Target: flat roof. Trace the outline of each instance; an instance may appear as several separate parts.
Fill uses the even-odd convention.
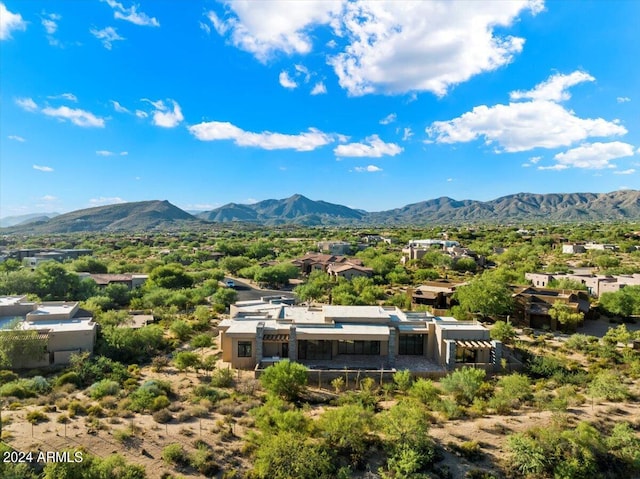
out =
[[[357,339],[362,336],[367,336],[367,339],[374,340],[388,340],[390,334],[388,326],[384,325],[354,324],[349,324],[339,323],[331,327],[321,326],[297,326],[297,337],[305,340],[305,336],[322,338],[325,337],[331,337],[331,339],[340,339],[334,336],[345,336],[342,339]]]
[[[53,332],[67,332],[90,331],[96,328],[96,323],[90,318],[78,318],[78,319],[42,321],[41,320],[35,321],[23,321],[20,325],[21,329],[30,330],[49,330]]]
[[[440,322],[435,324],[442,329],[460,329],[469,330],[488,331],[483,325],[477,323],[463,322],[449,323],[451,322]]]
[[[19,304],[27,297],[25,296],[0,296],[0,307],[3,306],[10,306]]]
[[[36,310],[28,312],[28,315],[51,315],[68,314],[75,311],[73,310],[78,307],[78,303],[60,303],[56,304],[52,303],[39,304]]]
[[[225,334],[245,334],[249,333],[255,335],[258,323],[264,322],[265,330],[278,330],[278,324],[275,320],[255,319],[250,320],[243,320],[231,321],[231,323]],[[288,325],[281,329],[288,329]]]
[[[326,323],[324,311],[317,309],[310,309],[306,307],[287,307],[284,311],[284,319],[293,321],[296,324],[321,324]]]
[[[391,314],[395,312],[394,308],[390,309],[386,309],[380,306],[345,306],[325,305],[323,309],[325,317],[336,318],[365,318],[388,319],[390,318]]]

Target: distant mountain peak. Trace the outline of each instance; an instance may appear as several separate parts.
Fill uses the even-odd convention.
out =
[[[331,225],[407,225],[522,222],[640,220],[640,190],[621,190],[608,193],[562,193],[546,194],[520,193],[504,196],[491,201],[457,200],[445,196],[390,210],[371,213],[324,201],[312,200],[298,193],[284,199],[270,199],[251,204],[230,203],[210,211],[202,212],[195,217],[172,204],[167,200],[155,200],[93,207],[68,213],[46,220],[38,215],[33,215],[37,222],[5,228],[6,232],[33,234],[66,233],[84,231],[148,231],[168,229],[186,229],[206,226],[208,222],[226,222],[237,221],[268,225],[297,224],[310,226]]]

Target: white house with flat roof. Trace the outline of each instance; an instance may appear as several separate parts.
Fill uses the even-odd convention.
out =
[[[465,363],[491,370],[498,365],[502,356],[502,343],[490,339],[489,330],[477,322],[458,321],[453,318],[440,318],[425,312],[405,312],[396,307],[374,306],[344,306],[326,305],[317,307],[299,306],[268,302],[237,303],[232,308],[232,317],[219,323],[223,360],[240,369],[262,367],[284,358],[324,369],[339,369],[355,364],[360,368],[377,369],[381,367],[394,368],[397,363],[406,368],[418,371],[425,367],[444,369],[452,369]]]
[[[0,334],[11,334],[12,330],[33,330],[38,332],[40,339],[46,340],[46,348],[41,358],[32,358],[22,364],[12,364],[13,368],[38,367],[68,363],[72,354],[86,351],[93,352],[97,331],[97,325],[88,312],[80,309],[77,302],[51,302],[37,303],[28,301],[25,296],[12,296],[10,297],[0,297]]]

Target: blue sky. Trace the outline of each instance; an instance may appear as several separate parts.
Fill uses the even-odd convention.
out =
[[[143,1],[0,1],[0,216],[71,210],[117,202],[165,199],[187,210],[206,210],[231,202],[247,203],[297,194],[372,211],[388,209],[436,197],[487,200],[518,192],[601,192],[640,187],[640,64],[639,1],[409,1]]]

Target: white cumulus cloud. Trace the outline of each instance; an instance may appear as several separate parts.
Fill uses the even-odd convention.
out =
[[[563,169],[571,167],[578,168],[592,169],[615,168],[615,166],[609,162],[615,159],[631,156],[634,154],[634,147],[628,143],[618,142],[609,142],[607,143],[598,142],[594,143],[586,143],[570,150],[556,154],[554,158],[557,162],[556,169]]]
[[[50,18],[42,18],[41,22],[47,33],[47,34],[52,35],[57,31],[58,26],[55,20],[54,20]]]
[[[348,46],[329,60],[338,77],[340,85],[352,95],[362,95],[370,93],[404,93],[412,91],[427,91],[439,96],[445,95],[452,86],[466,81],[478,74],[494,70],[511,62],[515,56],[522,51],[525,39],[519,37],[497,33],[496,30],[509,27],[527,10],[534,14],[541,10],[543,2],[538,0],[501,2],[465,2],[463,8],[459,2],[443,1],[361,1],[347,2],[341,22],[342,32],[350,42]]]
[[[40,199],[47,202],[51,202],[56,200],[59,199],[55,196],[51,195],[45,195],[40,198]]]
[[[384,118],[379,121],[380,124],[385,125],[395,122],[397,118],[397,116],[395,113],[391,113]]]
[[[36,104],[32,98],[15,98],[15,103],[21,108],[27,111],[36,111],[38,108],[37,104]]]
[[[591,119],[578,117],[573,111],[565,108],[559,104],[546,98],[554,95],[548,93],[540,93],[541,99],[490,106],[482,105],[476,107],[471,111],[449,121],[435,121],[426,130],[427,134],[437,142],[450,144],[468,142],[481,138],[488,144],[498,144],[498,150],[509,152],[527,151],[536,148],[554,148],[568,145],[593,137],[606,137],[624,135],[628,131],[616,120],[610,121],[600,118]],[[557,98],[564,99],[563,90],[555,88]],[[537,87],[529,93],[545,90]],[[554,83],[550,80],[540,85]]]
[[[636,170],[632,168],[630,169],[618,171],[614,171],[614,174],[623,175],[630,175],[635,173],[636,171]]]
[[[587,73],[582,71],[576,71],[568,75],[560,74],[553,75],[547,80],[535,86],[533,90],[527,91],[515,91],[510,93],[511,100],[517,100],[526,99],[558,102],[570,99],[570,94],[567,89],[580,83],[587,82],[591,82],[596,81],[594,77]]]
[[[109,50],[113,49],[112,48],[112,43],[116,41],[121,41],[126,39],[117,33],[116,29],[112,27],[107,27],[101,30],[95,29],[90,29],[90,33],[102,42],[104,47]]]
[[[46,98],[53,99],[61,99],[73,102],[77,102],[78,100],[76,96],[74,94],[70,93],[63,93],[59,95],[49,96]]]
[[[312,42],[308,32],[310,25],[330,23],[335,16],[342,8],[342,1],[324,0],[307,0],[305,1],[288,1],[262,2],[240,1],[232,2],[227,5],[231,11],[226,12],[225,18],[221,18],[213,11],[207,12],[207,17],[217,32],[223,36],[227,36],[231,44],[243,50],[250,52],[258,59],[263,62],[269,59],[274,52],[281,51],[287,54],[297,53],[301,54],[308,53],[312,48]]]
[[[137,5],[132,5],[131,7],[127,8],[121,3],[114,0],[103,0],[114,10],[114,18],[127,21],[140,26],[146,26],[159,27],[160,25],[159,21],[154,17],[150,17],[145,13],[137,11],[138,7]]]
[[[80,109],[76,109],[65,106],[62,106],[57,108],[48,107],[42,108],[42,113],[48,116],[54,117],[63,121],[67,120],[80,127],[96,127],[101,128],[105,126],[105,122],[104,118],[99,117],[90,112]]]
[[[413,135],[413,132],[411,128],[407,127],[406,126],[403,130],[403,133],[402,140],[405,141],[409,140]]]
[[[619,103],[623,103],[630,102],[631,100],[631,98],[627,97],[617,97],[617,102]]]
[[[311,95],[315,95],[326,94],[327,90],[325,84],[321,81],[317,83],[316,83],[311,91]]]
[[[402,152],[403,148],[396,144],[392,143],[386,143],[380,139],[378,135],[372,135],[364,139],[363,143],[350,143],[337,146],[334,150],[334,154],[338,157],[361,157],[378,158],[384,156],[395,156]]]
[[[125,107],[121,105],[118,101],[112,100],[111,101],[111,102],[115,111],[119,113],[130,113],[130,111]]]
[[[282,71],[279,75],[279,82],[282,87],[289,89],[294,89],[298,87],[298,84],[292,79],[291,79],[286,71]]]
[[[32,167],[33,169],[44,172],[53,172],[54,170],[52,167],[40,165],[35,165],[35,163]]]
[[[242,1],[227,1],[223,15],[210,11],[207,16],[213,27],[233,45],[250,53],[264,63],[276,52],[288,54],[307,54],[313,49],[311,32],[319,26],[330,27],[335,37],[324,43],[327,48],[338,48],[337,38],[346,46],[328,58],[342,87],[352,95],[372,93],[403,93],[415,91],[428,91],[440,96],[446,94],[449,88],[483,72],[492,71],[511,62],[523,47],[525,39],[501,32],[516,22],[526,11],[536,14],[543,9],[543,0],[517,0],[506,2],[465,2],[462,8],[460,3],[446,0],[414,1],[383,0],[375,1],[363,0],[347,1],[308,0],[299,2],[283,1],[258,2]]]
[[[11,33],[15,31],[22,31],[26,30],[26,23],[20,14],[9,11],[3,3],[0,3],[0,40],[12,39]]]
[[[307,132],[303,132],[295,135],[278,133],[267,131],[257,133],[244,130],[228,122],[211,121],[202,123],[189,127],[189,132],[201,141],[232,140],[237,146],[254,147],[270,150],[291,149],[298,151],[311,151],[335,141],[335,135],[324,133],[314,128],[310,128]]]
[[[356,167],[353,169],[357,172],[379,172],[383,170],[377,166],[373,165],[369,165],[365,167]]]
[[[180,106],[175,100],[169,99],[166,101],[172,104],[172,107],[167,106],[163,100],[152,101],[147,99],[142,99],[150,104],[156,109],[151,114],[153,124],[164,128],[173,128],[179,125],[184,119]],[[145,118],[148,115],[140,110],[136,110],[136,115],[141,118]]]
[[[25,138],[22,137],[17,135],[9,135],[7,138],[11,140],[12,140],[20,142],[24,142],[26,141]]]

